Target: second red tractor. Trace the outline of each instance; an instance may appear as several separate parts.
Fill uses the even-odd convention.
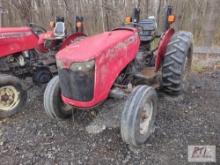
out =
[[[50,30],[46,30],[40,26],[35,24],[31,23],[29,27],[20,27],[0,28],[0,118],[9,117],[22,110],[27,98],[27,93],[21,80],[27,77],[32,77],[34,83],[39,84],[46,83],[55,75],[57,75],[57,69],[56,65],[55,56],[56,52],[63,49],[70,44],[80,38],[85,36],[82,32],[78,26],[77,32],[67,36],[64,20],[65,19],[61,17],[57,17]]]

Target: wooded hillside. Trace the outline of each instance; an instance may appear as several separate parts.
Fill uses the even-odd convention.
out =
[[[3,26],[20,26],[32,22],[39,24],[45,27],[48,25],[49,20],[53,20],[55,16],[60,15],[65,17],[68,28],[73,30],[74,16],[79,15],[84,16],[85,24],[85,29],[88,34],[93,34],[102,31],[111,29],[121,24],[125,16],[131,15],[132,9],[140,3],[142,13],[142,17],[153,15],[155,15],[160,25],[162,20],[163,9],[165,5],[170,4],[174,6],[174,11],[177,18],[175,26],[178,30],[187,30],[193,32],[196,46],[215,46],[220,45],[220,7],[220,0],[1,0],[3,8],[7,10],[7,12],[3,14]]]

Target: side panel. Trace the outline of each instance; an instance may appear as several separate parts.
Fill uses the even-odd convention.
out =
[[[108,96],[112,86],[116,79],[120,73],[135,57],[137,53],[139,48],[140,40],[137,33],[133,33],[130,37],[114,46],[114,47],[108,49],[101,55],[96,58],[95,77],[94,96],[92,101],[86,102],[82,102],[69,99],[62,96],[63,101],[74,106],[82,108],[89,108],[94,106],[100,103],[105,100]]]
[[[134,33],[134,35],[130,37],[126,40],[117,44],[114,48],[112,48],[105,52],[105,55],[100,56],[97,60],[97,65],[99,68],[96,73],[96,80],[95,84],[96,84],[95,88],[96,94],[95,92],[97,98],[104,98],[108,97],[108,95],[113,84],[118,76],[125,67],[132,61],[133,61],[139,49],[139,47],[140,41],[137,33]]]
[[[165,54],[167,46],[171,38],[175,32],[175,30],[171,28],[169,29],[168,29],[162,37],[159,43],[159,45],[157,53],[155,66],[156,72],[159,71],[159,70],[161,66],[161,62]]]
[[[15,53],[24,51],[35,48],[35,47],[37,44],[38,40],[38,36],[35,35],[30,28],[25,28],[25,27],[23,28],[0,28],[0,57],[2,57],[13,54]]]

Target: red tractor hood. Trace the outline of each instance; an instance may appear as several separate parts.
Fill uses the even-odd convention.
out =
[[[26,27],[21,27],[17,28],[0,28],[0,57],[2,57],[10,55],[31,49],[35,48],[35,47],[37,44],[38,40],[38,36],[36,36],[30,28]]]
[[[88,37],[81,41],[73,44],[67,47],[61,51],[56,55],[56,58],[60,61],[64,62],[65,66],[67,67],[73,62],[77,62],[86,61],[97,58],[97,57],[102,55],[105,51],[113,47],[117,44],[124,41],[124,40],[128,38],[134,34],[134,31],[130,30],[116,30],[114,31],[106,32],[89,37]]]
[[[85,39],[69,46],[65,48],[57,54],[56,59],[57,57],[59,75],[60,79],[60,83],[63,88],[62,91],[62,98],[65,103],[72,105],[76,107],[86,108],[93,107],[107,98],[109,94],[111,88],[118,76],[121,72],[130,62],[134,60],[139,49],[140,39],[136,30],[137,29],[125,28],[120,28],[109,32],[102,33]],[[86,75],[84,79],[76,74],[77,73],[70,66],[74,65],[74,62],[82,62],[95,59],[95,65],[94,72],[91,79],[89,80],[85,78],[89,76],[81,71],[82,75]],[[64,93],[73,89],[81,94],[83,93],[80,89],[88,88],[89,85],[92,85],[91,89],[94,91],[92,100],[88,101],[80,101],[71,97],[71,95]],[[74,83],[79,82],[78,79],[84,83]],[[88,81],[87,85],[83,84]]]

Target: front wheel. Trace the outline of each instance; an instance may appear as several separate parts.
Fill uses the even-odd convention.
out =
[[[123,141],[124,141],[128,144],[134,146],[138,146],[146,142],[152,132],[154,125],[157,109],[157,95],[155,90],[151,87],[144,85],[140,86],[138,86],[133,90],[125,104],[124,109],[122,113],[121,120],[121,134]]]
[[[49,82],[45,90],[44,95],[44,108],[48,116],[52,118],[53,119],[58,119],[60,120],[65,119],[72,116],[72,110],[73,108],[71,106],[64,103],[61,98],[61,91],[59,83],[59,78],[57,74],[50,82]]]
[[[17,79],[17,77],[5,74],[0,74],[0,118],[10,117],[11,116],[17,113],[22,110],[22,108],[26,102],[27,97],[27,93],[22,87],[22,83],[18,77]]]

